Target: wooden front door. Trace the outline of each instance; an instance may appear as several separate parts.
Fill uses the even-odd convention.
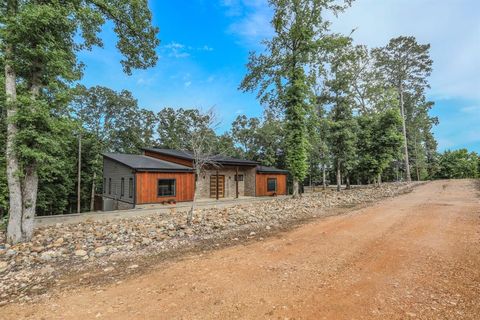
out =
[[[223,175],[218,175],[218,182],[217,179],[217,175],[211,175],[210,178],[210,197],[213,198],[217,198],[217,190],[218,192],[218,198],[224,198],[225,184],[225,176]]]

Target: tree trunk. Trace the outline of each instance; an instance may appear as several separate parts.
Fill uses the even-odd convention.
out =
[[[92,179],[91,200],[90,198],[90,210],[91,212],[95,210],[95,206],[94,205],[95,201],[95,197],[96,179],[96,172],[94,171]],[[130,190],[129,191],[130,193]]]
[[[33,235],[34,221],[35,215],[37,194],[38,188],[38,177],[36,165],[33,164],[28,166],[25,170],[25,175],[23,183],[23,200],[22,198],[23,203],[22,208],[23,212],[22,219],[22,237],[25,242],[31,239]]]
[[[404,139],[404,157],[406,172],[406,181],[411,182],[410,168],[409,165],[408,145],[407,141],[406,124],[404,105],[403,92],[403,88],[401,84],[400,84],[398,90],[399,88],[400,105],[402,121],[402,131]]]
[[[347,175],[346,178],[346,189],[351,189],[350,180],[349,175]]]
[[[378,186],[381,186],[382,181],[382,177],[380,172],[378,175],[377,182],[378,182]]]
[[[323,165],[323,170],[322,168],[323,173],[322,182],[323,188],[325,191],[326,187],[326,167],[324,163]]]
[[[81,213],[81,157],[82,143],[81,145],[82,140],[81,136],[81,132],[79,132],[78,143],[78,160],[77,179],[77,213]]]
[[[295,177],[293,177],[293,187],[292,194],[293,198],[298,198],[300,194],[299,193],[299,180]]]
[[[340,164],[340,160],[337,160],[337,171],[336,175],[337,181],[337,191],[340,191],[341,189],[341,173]]]
[[[196,175],[194,187],[194,194],[192,204],[190,209],[187,215],[187,225],[190,227],[193,221],[193,217],[196,204],[197,195],[199,187],[198,189],[198,187],[200,176],[200,172],[197,172]]]
[[[14,143],[18,130],[16,123],[13,120],[17,113],[16,76],[15,71],[7,60],[5,64],[5,86],[7,109],[7,136],[6,155],[7,169],[6,167],[9,195],[9,220],[7,230],[7,241],[10,243],[17,243],[22,241],[22,222],[23,212],[22,189],[20,177],[20,168],[19,161],[14,149]],[[13,54],[11,45],[7,45],[5,49],[5,56],[9,59]]]
[[[417,138],[417,134],[415,133],[414,145],[415,147],[415,165],[416,171],[417,181],[420,181],[420,174],[418,162],[419,160],[418,151]]]

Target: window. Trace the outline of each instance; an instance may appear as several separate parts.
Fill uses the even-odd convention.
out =
[[[242,174],[238,174],[240,175],[235,175],[235,181],[244,181],[244,175]]]
[[[175,196],[176,194],[176,179],[159,179],[158,182],[158,195],[159,197],[166,196]]]
[[[267,192],[276,192],[277,190],[277,179],[275,178],[268,178],[267,181]]]
[[[103,193],[105,194],[107,191],[106,178],[104,178],[103,181]]]
[[[125,181],[123,180],[125,180],[122,176],[121,181],[121,196],[123,197],[125,193],[124,191],[125,187]]]
[[[109,192],[107,193],[111,194],[112,188],[112,182],[111,178],[109,178],[108,189],[109,187]]]
[[[129,197],[132,198],[133,198],[133,178],[129,178]]]

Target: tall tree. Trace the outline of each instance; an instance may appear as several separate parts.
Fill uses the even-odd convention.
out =
[[[382,181],[382,174],[391,164],[396,159],[400,152],[403,141],[403,137],[399,130],[401,126],[401,116],[397,109],[390,108],[388,110],[377,113],[366,114],[358,117],[359,129],[359,133],[357,142],[358,146],[358,156],[359,162],[358,166],[359,172],[369,181],[376,181],[379,185]]]
[[[284,112],[285,118],[285,148],[286,164],[293,177],[293,196],[299,196],[299,182],[305,178],[308,168],[308,148],[307,115],[311,106],[312,92],[309,84],[310,78],[305,75],[306,71],[317,62],[317,57],[322,47],[323,38],[328,31],[329,23],[323,17],[326,11],[330,11],[336,14],[344,9],[351,1],[346,1],[341,3],[331,0],[270,0],[269,4],[274,9],[274,15],[271,23],[275,33],[272,39],[263,41],[267,50],[261,54],[251,53],[247,66],[248,73],[239,87],[244,91],[251,91],[258,90],[257,96],[264,105]]]
[[[81,78],[81,66],[76,57],[78,51],[102,44],[98,34],[106,20],[112,21],[118,38],[117,47],[125,58],[121,61],[124,71],[129,75],[134,68],[146,68],[154,65],[157,60],[155,48],[159,42],[156,36],[158,30],[151,25],[151,14],[148,8],[147,0],[76,0],[67,2],[54,0],[42,1],[33,0],[29,1],[7,0],[0,5],[0,41],[5,71],[5,87],[7,111],[7,140],[6,151],[9,192],[9,221],[7,233],[7,240],[12,243],[29,240],[32,236],[38,186],[38,172],[48,156],[47,147],[54,142],[41,136],[51,134],[45,124],[56,119],[51,117],[54,107],[50,97],[60,96],[69,83]],[[30,140],[22,144],[18,142],[23,133],[30,133]]]
[[[402,120],[402,130],[404,138],[404,150],[405,172],[407,181],[411,181],[410,166],[408,147],[406,118],[405,107],[405,92],[411,92],[422,91],[428,87],[428,77],[432,70],[432,61],[429,55],[430,44],[418,44],[414,37],[407,37],[401,36],[390,40],[389,44],[385,47],[381,48],[375,50],[376,62],[386,80],[397,90]]]
[[[260,120],[257,118],[248,118],[244,115],[240,115],[232,122],[231,134],[233,138],[235,143],[239,146],[242,151],[242,157],[249,159],[253,159],[256,158],[256,148],[258,145],[259,136]]]

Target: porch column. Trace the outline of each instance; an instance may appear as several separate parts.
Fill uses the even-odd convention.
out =
[[[238,182],[239,178],[238,175],[239,171],[238,170],[238,166],[236,166],[236,174],[235,178],[236,186],[236,198],[239,198],[239,180]]]

